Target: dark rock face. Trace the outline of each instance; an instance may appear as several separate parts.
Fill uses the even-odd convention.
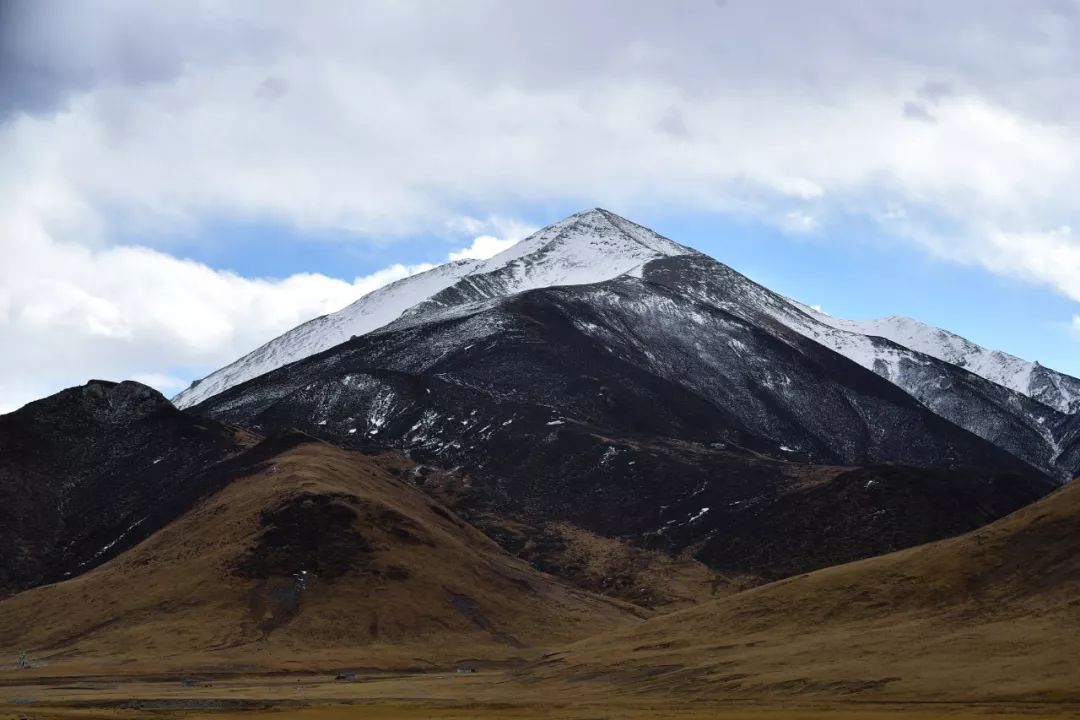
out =
[[[1062,423],[1059,464],[1066,467],[1074,468],[1073,478],[1080,478],[1080,413],[1068,418],[1066,422]]]
[[[238,570],[245,576],[263,579],[276,576],[290,576],[295,573],[312,574],[331,580],[344,574],[355,567],[368,564],[372,549],[365,537],[353,528],[358,519],[356,510],[350,506],[348,496],[320,495],[292,497],[284,506],[265,512],[262,518],[263,531],[256,546],[252,548]]]
[[[1037,500],[1040,494],[1015,476],[967,469],[945,470],[885,465],[839,471],[834,475],[825,474],[736,504],[716,507],[712,524],[720,530],[702,544],[697,557],[720,571],[751,570],[758,576],[771,580],[864,558],[870,546],[878,555],[974,530]],[[755,536],[770,538],[769,543],[755,542]]]
[[[461,501],[466,508],[536,519],[565,520],[596,532],[674,550],[693,549],[713,566],[776,577],[960,533],[1035,500],[1054,487],[1046,475],[1019,458],[939,416],[899,387],[773,319],[735,278],[701,255],[651,261],[640,278],[624,276],[599,284],[537,290],[406,317],[382,329],[230,389],[194,409],[218,419],[268,431],[294,427],[348,447],[386,445],[404,449],[419,460],[468,473],[472,485]],[[884,463],[903,465],[898,471],[876,470],[882,490],[860,486],[833,466],[864,466]],[[784,535],[792,522],[804,525],[798,541]],[[757,554],[744,552],[753,542],[769,546]],[[808,489],[807,477],[832,478]],[[809,501],[814,513],[800,518]]]
[[[0,594],[62,579],[96,566],[145,537],[174,516],[175,505],[190,501],[200,487],[194,480],[210,466],[241,450],[234,430],[213,421],[183,415],[155,390],[135,382],[115,383],[95,380],[33,403],[0,418],[0,547]]]

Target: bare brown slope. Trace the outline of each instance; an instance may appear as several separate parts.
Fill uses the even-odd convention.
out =
[[[671,692],[700,697],[757,698],[791,694],[854,695],[860,698],[918,700],[1080,700],[1080,668],[1073,657],[1080,637],[1080,483],[1075,482],[1043,500],[986,527],[963,536],[774,583],[579,643],[567,652],[549,658],[533,671],[540,676],[607,681],[633,692]]]
[[[426,668],[474,657],[493,659],[529,656],[529,648],[572,640],[634,618],[627,606],[568,587],[502,552],[496,544],[418,491],[396,480],[380,460],[307,440],[284,451],[233,482],[142,543],[95,570],[72,580],[27,591],[0,603],[0,655],[29,650],[32,661],[46,673],[285,669],[304,670],[349,666]]]

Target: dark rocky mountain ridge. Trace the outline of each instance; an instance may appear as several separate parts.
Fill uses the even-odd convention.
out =
[[[0,544],[5,550],[0,560],[0,595],[88,571],[154,532],[205,490],[208,469],[242,452],[254,439],[239,429],[177,411],[159,392],[138,383],[92,380],[83,386],[71,388],[0,417]]]

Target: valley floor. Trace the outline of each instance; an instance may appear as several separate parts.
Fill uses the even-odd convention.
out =
[[[359,676],[355,681],[338,681],[328,675],[233,676],[209,679],[193,688],[176,679],[107,678],[45,678],[23,680],[8,673],[0,681],[0,720],[51,720],[148,718],[200,718],[219,720],[255,720],[259,718],[322,720],[361,718],[368,720],[447,720],[556,718],[564,720],[633,720],[649,718],[680,720],[825,720],[873,720],[880,717],[901,720],[928,720],[945,717],[996,720],[1055,718],[1080,718],[1080,703],[880,702],[788,698],[697,702],[661,695],[642,695],[584,681],[571,689],[532,681],[500,672],[471,674],[431,674]]]

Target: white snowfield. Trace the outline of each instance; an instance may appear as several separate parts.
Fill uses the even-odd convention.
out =
[[[172,400],[179,407],[189,407],[245,381],[396,321],[412,324],[461,306],[539,288],[597,283],[625,275],[641,277],[644,265],[657,258],[701,254],[605,210],[592,208],[540,230],[490,259],[452,262],[399,281],[364,296],[342,310],[304,323],[189,387]],[[994,383],[1034,399],[1065,414],[1080,411],[1080,380],[1018,358],[979,346],[959,336],[906,318],[893,317],[855,322],[834,317],[753,286],[761,291],[762,309],[790,327],[902,386],[892,369],[899,366],[898,348],[874,338],[883,338],[912,351],[957,365]],[[918,361],[917,356],[902,352],[908,361]]]

